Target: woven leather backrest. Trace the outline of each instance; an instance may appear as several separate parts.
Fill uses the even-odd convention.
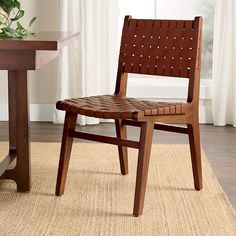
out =
[[[119,61],[123,66],[123,72],[165,76],[184,77],[189,79],[189,73],[191,69],[199,69],[200,59],[200,51],[201,43],[200,45],[201,29],[201,17],[196,17],[193,21],[189,20],[188,21],[180,20],[156,20],[134,19],[127,15],[125,18],[121,42]]]

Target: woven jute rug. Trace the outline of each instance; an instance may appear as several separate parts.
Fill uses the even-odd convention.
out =
[[[165,235],[210,236],[236,235],[236,218],[235,213],[206,159],[203,154],[204,189],[198,192],[193,189],[193,183],[189,149],[188,145],[153,145],[149,173],[143,216],[136,218],[132,216],[137,156],[137,150],[129,150],[129,174],[123,177],[119,172],[119,166],[117,150],[116,146],[90,143],[74,144],[71,159],[65,194],[61,198],[54,195],[60,144],[56,143],[31,143],[32,157],[32,190],[28,193],[17,193],[15,184],[11,181],[4,181],[0,187],[0,235],[28,236],[37,235],[79,235],[83,236],[92,235],[116,235],[149,236],[154,235],[161,236]],[[7,143],[0,144],[1,155],[7,148]]]

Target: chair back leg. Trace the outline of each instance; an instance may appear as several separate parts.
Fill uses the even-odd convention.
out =
[[[154,123],[152,122],[143,122],[141,126],[140,141],[140,145],[138,157],[137,171],[136,180],[135,196],[134,201],[134,205],[133,214],[137,217],[143,213],[144,200],[145,196],[146,187],[148,172],[150,156],[152,143],[153,135]]]
[[[187,125],[188,129],[188,134],[190,147],[192,166],[193,171],[194,185],[196,190],[200,190],[203,188],[202,179],[202,175],[201,156],[200,135],[199,129],[199,125],[198,121],[195,121],[191,124],[189,124]]]
[[[122,174],[124,175],[128,174],[128,152],[127,147],[122,146],[118,146],[119,159],[120,163],[120,169]],[[119,119],[115,120],[115,124],[116,130],[117,138],[127,139],[127,132],[126,125],[122,124],[122,120],[117,120]]]
[[[58,197],[64,194],[64,192],[66,180],[68,169],[71,152],[73,141],[73,137],[69,137],[69,131],[71,130],[75,130],[76,122],[77,118],[77,114],[69,113],[71,112],[66,112],[64,126],[62,140],[61,147],[59,164],[57,178],[56,189],[55,193]]]

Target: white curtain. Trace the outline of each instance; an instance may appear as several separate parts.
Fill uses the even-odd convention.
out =
[[[214,125],[222,126],[228,124],[232,125],[236,128],[236,0],[217,0],[216,4],[215,15],[213,53],[213,119]]]
[[[110,88],[112,84],[112,78],[114,78],[115,64],[115,59],[114,54],[117,50],[118,11],[118,5],[117,0],[61,0],[62,9],[61,10],[61,31],[69,31],[80,32],[80,36],[79,40],[63,50],[59,65],[58,94],[58,100],[67,98],[80,97],[110,93]],[[100,120],[92,118],[79,116],[78,121],[79,125],[92,124],[96,124]],[[54,119],[54,123],[64,123],[64,112],[55,110]]]

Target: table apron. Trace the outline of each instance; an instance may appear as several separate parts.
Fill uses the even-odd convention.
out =
[[[39,51],[33,50],[0,50],[0,62],[1,60],[0,66],[0,70],[35,70],[46,64],[57,57],[60,53],[60,51],[55,51],[37,50]]]

